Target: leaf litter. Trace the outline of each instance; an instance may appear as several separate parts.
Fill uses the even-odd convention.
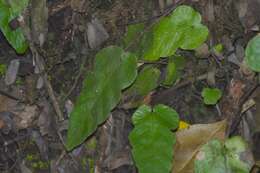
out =
[[[178,130],[176,134],[176,143],[174,150],[173,172],[194,172],[194,159],[203,159],[205,155],[198,154],[204,144],[209,144],[211,139],[220,139],[223,143],[230,134],[242,135],[248,133],[245,137],[248,143],[248,151],[243,154],[247,160],[251,160],[253,154],[255,161],[259,163],[259,124],[257,116],[259,100],[255,74],[243,63],[248,41],[254,36],[259,27],[259,2],[255,0],[249,2],[245,1],[218,2],[212,1],[166,1],[158,1],[159,6],[150,1],[121,1],[117,0],[93,1],[46,1],[42,0],[39,4],[33,4],[37,7],[48,5],[49,14],[48,21],[44,10],[40,13],[34,13],[34,19],[40,28],[34,27],[32,42],[40,46],[42,51],[39,55],[44,57],[45,71],[48,75],[43,79],[42,72],[35,73],[23,65],[23,59],[29,58],[30,66],[34,68],[35,59],[31,55],[25,56],[17,55],[6,41],[3,35],[0,36],[1,43],[0,64],[4,64],[7,68],[6,72],[0,73],[0,144],[6,143],[5,148],[0,145],[0,171],[4,171],[47,172],[103,172],[130,172],[136,172],[135,162],[131,156],[131,146],[128,140],[128,136],[133,127],[131,121],[131,117],[136,107],[143,103],[148,104],[165,104],[178,112],[181,120],[189,124],[186,129]],[[126,31],[128,24],[135,23],[153,23],[159,16],[163,16],[179,4],[192,5],[201,15],[203,24],[209,28],[210,36],[203,46],[197,49],[195,55],[193,51],[175,50],[169,51],[167,55],[172,55],[172,51],[187,59],[183,69],[178,69],[178,76],[174,82],[164,77],[167,68],[168,58],[162,58],[156,63],[140,61],[138,71],[142,71],[147,64],[158,70],[158,74],[149,76],[156,82],[144,92],[138,94],[138,88],[147,86],[141,84],[129,86],[137,90],[130,94],[130,99],[126,99],[113,109],[110,116],[93,135],[71,153],[66,154],[63,148],[68,127],[68,117],[73,105],[82,88],[83,74],[93,69],[94,58],[99,49],[115,43],[122,43],[121,39]],[[204,87],[213,88],[218,88],[222,91],[223,95],[218,104],[209,106],[205,105],[200,94]],[[58,121],[45,84],[47,78],[50,82],[54,96],[61,106],[61,111],[65,116],[65,121]],[[158,58],[167,54],[155,55],[151,49],[145,53],[147,60]],[[222,44],[224,48],[220,55],[212,51],[217,44]],[[166,36],[160,45],[153,44],[152,47],[156,49],[161,45],[168,45]],[[140,28],[134,36],[138,38],[141,32],[146,31],[147,27]],[[88,143],[94,138],[98,140],[90,148]],[[254,104],[247,106],[248,100],[252,100]],[[167,79],[166,86],[159,83]],[[127,96],[127,91],[122,91],[123,96]],[[158,39],[161,35],[155,35],[154,40]],[[145,38],[142,42],[147,44],[149,43]],[[20,68],[15,62],[20,60]],[[246,126],[242,127],[241,118]],[[130,44],[123,41],[124,46]],[[49,26],[48,31],[46,27],[47,21]],[[154,30],[161,30],[155,26]],[[125,41],[132,40],[128,37]],[[139,49],[136,56],[140,55]],[[182,45],[182,49],[188,46]],[[144,83],[150,83],[144,79]],[[141,47],[146,48],[144,43]],[[23,159],[17,161],[18,157]],[[129,102],[133,98],[134,102]],[[138,41],[133,47],[137,46]]]

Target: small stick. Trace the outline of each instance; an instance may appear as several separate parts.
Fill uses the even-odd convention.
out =
[[[39,53],[36,47],[33,42],[33,40],[31,36],[31,32],[29,27],[27,26],[26,25],[24,18],[21,18],[20,25],[26,38],[28,41],[29,46],[32,53],[35,64],[38,68],[42,77],[49,96],[53,104],[54,109],[58,117],[58,120],[62,121],[63,120],[64,120],[63,114],[61,110],[57,100],[54,94],[54,92],[50,82],[49,82],[47,74],[45,71],[44,62],[42,57]]]

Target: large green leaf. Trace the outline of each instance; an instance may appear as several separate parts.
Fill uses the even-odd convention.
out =
[[[201,24],[201,18],[200,14],[190,7],[185,5],[177,7],[171,15],[163,18],[156,24],[152,28],[152,35],[150,33],[151,41],[146,43],[150,46],[145,50],[143,55],[145,60],[153,61],[157,60],[161,57],[167,57],[173,55],[176,51],[179,48],[187,50],[191,50],[198,47],[206,40],[208,35],[208,31],[207,27]]]
[[[22,10],[26,8],[28,4],[28,0],[17,0],[9,1],[8,0],[9,4],[4,0],[0,0],[0,28],[4,35],[8,41],[16,51],[16,52],[21,54],[25,52],[27,50],[28,46],[28,44],[25,38],[21,29],[22,28],[17,28],[16,30],[12,30],[9,25],[10,20],[11,21],[19,15],[22,11]]]
[[[245,56],[246,54],[245,60],[247,64],[253,71],[260,72],[260,35],[255,36],[253,39],[252,38],[249,42],[246,49]]]
[[[132,150],[133,157],[140,173],[169,173],[172,167],[173,153],[173,147],[175,143],[175,134],[171,130],[177,128],[179,120],[178,115],[176,111],[166,106],[162,105],[157,105],[153,110],[147,106],[141,106],[134,114],[132,118],[133,123],[135,127],[131,132],[129,138],[133,149]]]
[[[137,65],[137,61],[136,57],[129,53],[124,52],[120,47],[111,46],[101,50],[96,56],[94,68],[93,72],[89,73],[84,81],[83,88],[77,100],[74,108],[70,116],[67,144],[67,149],[71,149],[80,144],[89,136],[95,131],[99,124],[103,123],[107,118],[109,116],[109,112],[117,105],[120,99],[121,94],[121,90],[129,86],[133,82],[136,77],[137,73],[136,69]]]

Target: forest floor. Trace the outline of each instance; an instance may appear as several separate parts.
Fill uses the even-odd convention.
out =
[[[119,45],[129,25],[143,23],[148,25],[170,12],[180,5],[185,4],[191,6],[201,14],[203,24],[209,28],[209,35],[207,40],[200,48],[193,51],[180,50],[180,54],[185,57],[184,66],[180,71],[180,75],[177,81],[172,85],[167,87],[159,85],[143,98],[136,97],[134,101],[152,105],[163,104],[173,108],[178,112],[181,120],[191,125],[196,124],[209,124],[225,119],[229,119],[227,125],[229,130],[227,136],[241,135],[248,143],[255,162],[258,163],[260,159],[260,151],[258,147],[260,143],[260,89],[258,85],[258,74],[252,72],[246,68],[244,64],[245,51],[248,41],[259,32],[260,22],[260,0],[174,0],[170,1],[156,0],[48,0],[47,4],[48,12],[48,22],[35,24],[48,28],[44,35],[45,42],[39,49],[39,53],[43,58],[47,83],[35,67],[33,56],[29,51],[22,55],[17,55],[1,32],[0,39],[0,172],[7,173],[84,173],[133,173],[137,172],[132,156],[128,136],[133,127],[130,117],[137,108],[133,106],[119,107],[114,108],[106,122],[100,125],[94,134],[83,143],[71,152],[65,152],[64,147],[68,127],[69,115],[81,91],[83,80],[87,74],[92,69],[96,53],[103,48],[112,45]],[[222,90],[222,97],[216,105],[210,106],[204,104],[200,93],[204,87],[213,87]],[[161,72],[158,83],[165,77],[166,65],[167,60],[163,59],[156,65]],[[214,46],[219,44],[223,46],[223,51],[217,53],[212,51]],[[245,104],[249,103],[248,107],[244,109]],[[89,35],[94,33],[94,39]],[[198,138],[204,138],[202,133]]]

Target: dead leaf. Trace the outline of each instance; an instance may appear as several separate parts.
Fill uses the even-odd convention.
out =
[[[42,47],[46,39],[46,35],[48,31],[48,13],[47,0],[39,0],[35,1],[32,1],[31,4],[31,9],[30,13],[32,23],[31,21],[32,40],[35,43],[41,47]]]
[[[33,105],[29,106],[31,105],[26,105],[23,110],[18,111],[14,111],[14,112],[16,115],[14,118],[15,123],[17,128],[20,129],[25,129],[32,126],[33,124],[33,122],[36,118],[38,113],[38,109],[37,106]]]
[[[103,43],[109,38],[109,36],[105,28],[100,21],[96,18],[95,17],[92,21],[87,24],[87,36],[89,45],[91,49],[94,49],[98,47]]]
[[[205,43],[203,44],[199,47],[196,49],[195,50],[195,55],[200,58],[208,58],[208,57],[210,54],[209,48],[207,44]]]
[[[224,140],[225,136],[225,132],[227,123],[226,120],[224,120],[219,122],[210,124],[198,124],[190,126],[190,128],[177,131],[176,136],[176,144],[174,150],[174,157],[173,168],[172,173],[192,173],[194,172],[193,168],[193,164],[195,157],[197,153],[201,147],[203,145],[212,139],[217,139]]]
[[[20,63],[19,59],[15,59],[11,61],[8,67],[7,71],[5,75],[5,83],[6,85],[10,85],[14,83],[16,79],[20,64]]]
[[[5,125],[4,121],[1,119],[0,120],[0,129],[2,129]]]
[[[1,95],[0,96],[0,112],[7,111],[12,111],[15,106],[17,103],[17,101],[11,99],[5,96]]]

